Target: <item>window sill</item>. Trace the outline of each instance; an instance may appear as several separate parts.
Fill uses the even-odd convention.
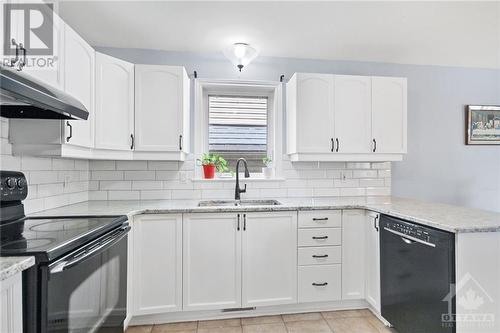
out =
[[[285,178],[277,177],[269,178],[265,178],[262,176],[251,175],[249,178],[245,178],[244,176],[240,176],[240,182],[243,182],[247,183],[252,182],[270,182],[285,181]],[[194,178],[190,180],[193,182],[235,182],[236,178],[234,177],[216,177],[212,179],[198,178]]]

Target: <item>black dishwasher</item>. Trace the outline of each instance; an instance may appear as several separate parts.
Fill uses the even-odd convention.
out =
[[[455,306],[443,300],[449,293],[455,283],[454,234],[388,216],[382,214],[380,222],[381,308],[382,315],[399,333],[452,333],[456,331],[453,323],[442,322],[442,315],[449,314],[450,309],[455,314]]]

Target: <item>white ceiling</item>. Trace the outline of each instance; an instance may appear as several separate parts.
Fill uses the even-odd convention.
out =
[[[494,68],[500,68],[500,2],[380,2],[376,1],[364,2],[260,1],[204,2],[130,1],[62,1],[59,5],[60,15],[94,46],[156,49],[176,51],[203,52],[219,52],[233,42],[247,42],[257,47],[261,55],[268,56],[321,59],[369,61],[414,64]]]

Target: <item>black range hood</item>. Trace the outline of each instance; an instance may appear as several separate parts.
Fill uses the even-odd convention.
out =
[[[12,68],[0,66],[0,116],[8,118],[50,119],[63,119],[86,120],[89,114],[85,106],[76,99],[60,90],[50,86],[22,72]]]

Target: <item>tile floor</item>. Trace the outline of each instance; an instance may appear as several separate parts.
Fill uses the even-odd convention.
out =
[[[218,320],[184,322],[158,325],[138,326],[129,327],[126,333],[237,333],[353,333],[397,333],[396,331],[386,327],[368,310],[349,310],[347,311],[337,311],[268,316]]]

